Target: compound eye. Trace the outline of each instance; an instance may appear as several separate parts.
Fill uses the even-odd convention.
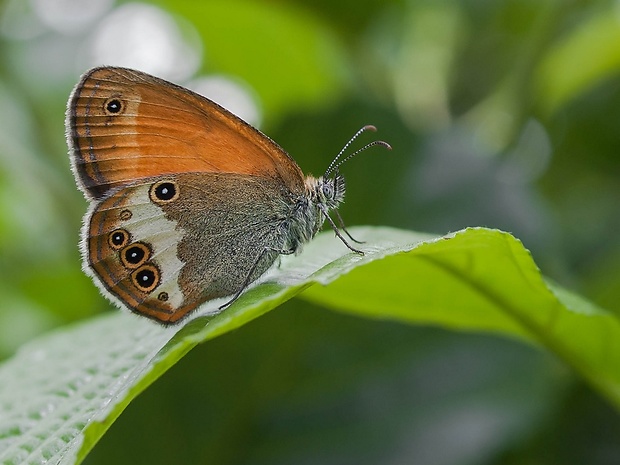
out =
[[[333,194],[333,189],[331,184],[324,184],[322,188],[323,192],[323,195],[327,198],[332,198],[334,193]]]

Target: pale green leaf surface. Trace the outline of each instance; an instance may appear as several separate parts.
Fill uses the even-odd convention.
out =
[[[60,330],[27,344],[0,368],[0,462],[5,464],[32,463],[79,463],[133,398],[197,344],[240,326],[304,290],[302,296],[327,306],[360,315],[442,326],[461,330],[488,331],[527,340],[546,347],[575,369],[614,403],[620,406],[620,327],[616,318],[558,286],[546,284],[526,249],[514,237],[500,231],[484,229],[469,229],[442,238],[385,228],[354,228],[352,233],[364,241],[364,257],[351,253],[329,232],[319,235],[299,257],[283,257],[281,265],[228,309],[215,317],[206,314],[219,304],[212,302],[195,318],[182,326],[163,328],[147,320],[118,312]]]

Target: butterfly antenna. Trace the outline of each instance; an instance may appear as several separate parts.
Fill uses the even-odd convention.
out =
[[[334,171],[338,171],[338,168],[347,161],[354,157],[360,153],[374,146],[380,145],[384,147],[389,150],[392,150],[392,147],[386,141],[377,140],[367,144],[346,157],[336,164],[335,165],[333,161],[330,165],[324,176],[324,178],[328,176],[330,172]]]
[[[367,131],[376,131],[376,127],[372,125],[366,125],[359,130],[358,130],[344,146],[329,165],[324,175],[325,178],[333,171],[337,169],[345,161],[351,158],[358,153],[374,145],[381,145],[385,146],[389,149],[392,149],[388,144],[382,141],[377,141],[368,145],[349,156],[339,163],[337,163],[340,158],[344,153],[357,138],[363,133]]]

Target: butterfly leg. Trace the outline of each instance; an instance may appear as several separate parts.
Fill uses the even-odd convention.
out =
[[[364,241],[359,241],[352,237],[351,235],[346,228],[343,220],[341,216],[338,211],[339,210],[334,210],[337,219],[341,229],[342,229],[349,238],[352,241],[358,244],[362,244],[366,242]]]
[[[352,251],[360,255],[364,255],[364,252],[352,247],[342,235],[340,232],[340,230],[333,220],[329,215],[327,209],[320,204],[319,207],[330,224],[334,231],[337,237]]]
[[[295,253],[295,249],[283,250],[270,247],[266,247],[259,255],[257,259],[250,270],[244,282],[240,288],[233,296],[231,299],[219,307],[220,311],[231,305],[234,301],[238,299],[243,292],[249,285],[252,281],[252,277],[256,269],[267,253],[271,252],[275,252],[281,255],[290,255]]]

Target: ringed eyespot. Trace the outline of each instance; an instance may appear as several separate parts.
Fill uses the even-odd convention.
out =
[[[155,203],[166,203],[171,202],[175,200],[179,197],[179,190],[176,182],[168,180],[158,181],[152,185],[149,191],[149,198]]]
[[[129,242],[130,238],[130,234],[126,230],[122,229],[118,229],[111,232],[108,237],[108,243],[113,250],[119,250],[125,246]]]
[[[151,254],[151,250],[149,246],[141,242],[136,242],[124,248],[120,253],[120,257],[122,262],[125,267],[133,269],[138,267],[144,263],[150,258]]]
[[[122,100],[117,97],[113,97],[109,99],[104,103],[104,111],[109,115],[115,115],[120,113],[124,110],[124,106]]]
[[[132,282],[142,292],[148,293],[154,290],[160,284],[160,273],[158,268],[151,264],[146,264],[134,271],[131,275]]]
[[[159,293],[157,297],[158,299],[159,300],[163,302],[167,301],[169,298],[169,296],[167,292],[163,292],[163,291]]]

